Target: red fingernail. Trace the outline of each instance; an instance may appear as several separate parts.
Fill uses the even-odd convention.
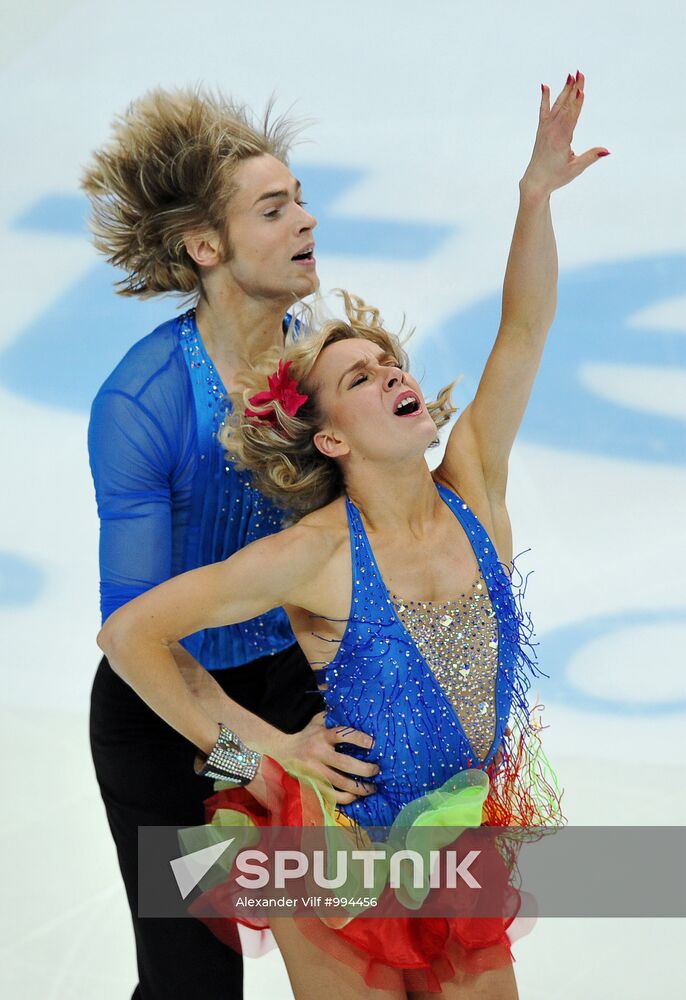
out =
[[[573,81],[574,83],[574,78],[570,75],[572,74],[568,74],[567,81],[566,80],[567,85],[570,85]]]
[[[542,93],[545,93],[545,85],[543,84],[541,84],[541,89]]]
[[[578,69],[576,72],[576,76],[575,78],[578,83],[580,73]]]
[[[609,155],[610,155],[610,151],[604,150],[605,151],[601,151],[597,154],[598,156],[599,157],[603,157]]]
[[[581,92],[578,88],[576,92],[576,97],[579,98],[581,94]]]

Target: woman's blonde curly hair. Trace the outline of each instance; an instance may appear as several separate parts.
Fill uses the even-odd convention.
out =
[[[271,121],[271,102],[261,123],[256,123],[248,109],[217,92],[188,88],[174,90],[154,89],[135,101],[113,122],[113,139],[94,153],[91,164],[83,171],[81,185],[92,205],[90,223],[96,248],[127,275],[115,285],[120,295],[144,297],[173,292],[196,298],[202,291],[198,270],[185,248],[186,237],[212,229],[220,235],[226,257],[230,255],[230,235],[226,227],[227,206],[235,190],[233,176],[241,161],[268,153],[286,163],[288,151],[299,125],[282,117]]]
[[[343,290],[339,290],[348,320],[329,319],[315,331],[300,334],[291,327],[284,350],[276,349],[263,355],[258,365],[243,373],[241,390],[230,394],[232,412],[220,430],[219,437],[231,461],[251,471],[255,488],[297,519],[327,504],[345,493],[345,485],[340,464],[322,454],[312,440],[324,424],[325,416],[318,404],[317,387],[307,380],[321,352],[330,344],[347,339],[366,339],[376,344],[397,360],[400,369],[409,370],[408,358],[402,345],[412,331],[403,339],[385,329],[378,310]],[[273,411],[277,420],[246,418],[245,411],[252,396],[266,389],[268,375],[273,374],[280,359],[290,363],[288,375],[296,381],[299,391],[310,397],[291,417],[276,400],[260,405],[260,411]],[[441,390],[436,400],[425,404],[438,429],[447,423],[456,410],[451,401],[453,382]]]

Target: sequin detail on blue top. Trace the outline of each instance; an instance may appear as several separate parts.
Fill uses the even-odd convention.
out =
[[[380,773],[374,780],[377,791],[339,809],[363,826],[389,826],[403,806],[445,783],[451,776],[467,768],[488,766],[500,745],[512,708],[526,713],[526,690],[529,684],[523,668],[532,664],[526,651],[531,632],[523,623],[510,580],[483,525],[458,495],[437,483],[440,496],[458,518],[475,552],[486,593],[481,614],[494,630],[485,632],[486,656],[477,644],[470,664],[468,647],[455,670],[474,670],[478,658],[485,665],[480,677],[487,677],[489,657],[493,656],[496,669],[484,687],[485,695],[476,702],[476,711],[488,719],[491,737],[484,742],[483,731],[470,722],[464,729],[453,701],[459,686],[447,683],[444,664],[430,666],[406,626],[380,574],[359,513],[348,498],[346,505],[351,541],[353,579],[351,612],[341,644],[334,659],[319,671],[327,707],[327,726],[357,729],[375,737],[374,748],[366,753],[350,743],[339,746],[345,752],[380,765]],[[475,749],[465,732],[467,727],[479,738]]]
[[[166,322],[133,346],[100,389],[93,403],[89,428],[89,451],[101,525],[100,555],[102,616],[104,621],[117,607],[173,575],[224,559],[251,542],[282,529],[283,514],[251,487],[249,472],[239,471],[227,461],[216,436],[229,406],[223,385],[204,347],[192,309],[181,316]],[[263,655],[282,650],[296,641],[284,612],[279,608],[246,623],[201,631],[182,641],[203,666],[211,670],[240,665]]]

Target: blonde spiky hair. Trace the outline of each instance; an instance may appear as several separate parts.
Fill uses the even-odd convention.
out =
[[[256,124],[246,106],[198,87],[174,90],[154,89],[131,104],[125,113],[114,120],[112,140],[94,153],[92,162],[83,172],[81,185],[91,202],[92,212],[90,222],[96,248],[113,264],[128,273],[116,286],[120,295],[146,297],[173,291],[195,297],[201,292],[199,273],[185,246],[186,237],[211,229],[219,233],[227,257],[230,245],[226,225],[227,207],[236,186],[231,181],[238,165],[249,158],[269,153],[287,164],[288,150],[299,126],[283,117],[271,120],[273,101],[268,106],[261,124]]]

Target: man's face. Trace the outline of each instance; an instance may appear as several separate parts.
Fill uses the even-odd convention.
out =
[[[228,238],[231,251],[229,260],[223,265],[235,283],[250,297],[276,301],[289,304],[313,293],[318,288],[313,233],[317,221],[304,207],[300,184],[283,163],[272,156],[266,154],[243,161],[234,174],[237,190],[230,201],[228,211]]]

